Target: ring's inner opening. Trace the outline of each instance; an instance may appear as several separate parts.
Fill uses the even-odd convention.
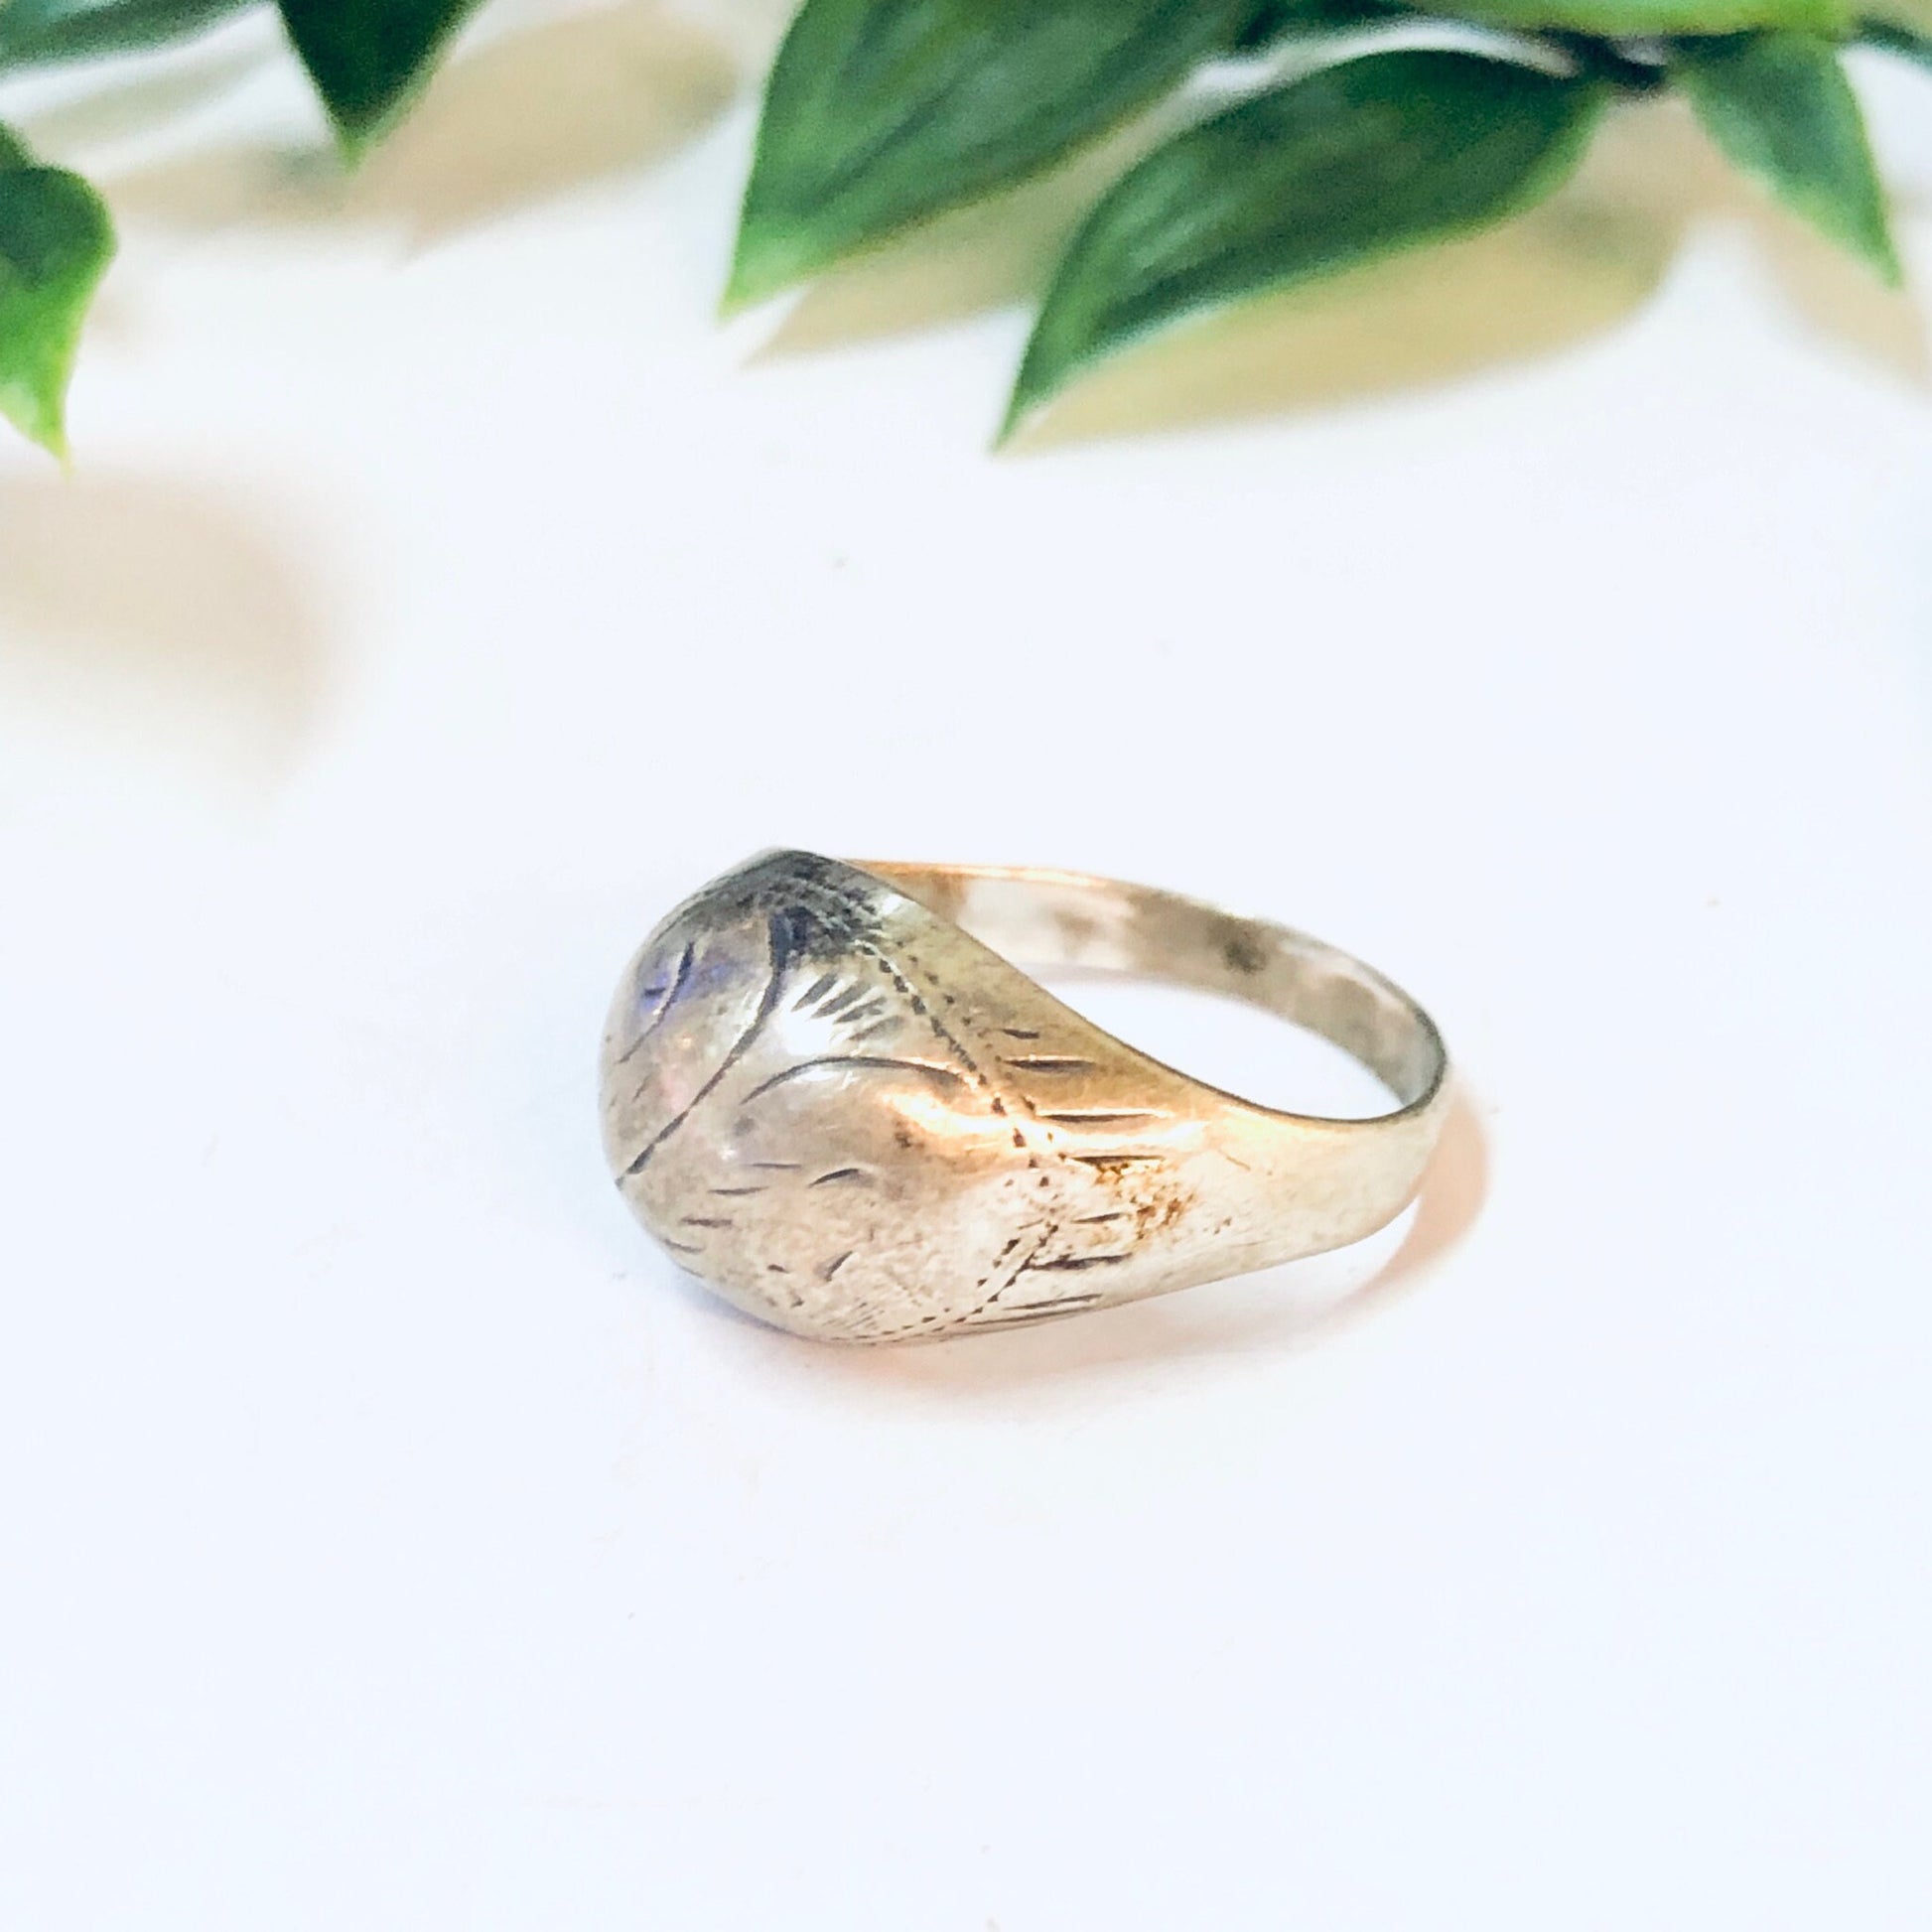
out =
[[[1316,1035],[1369,1071],[1405,1106],[1433,1091],[1445,1069],[1442,1041],[1425,1016],[1400,990],[1352,956],[1287,928],[1231,915],[1175,895],[1072,874],[870,864],[863,866],[1019,965],[1051,977],[1055,994],[1124,1038],[1190,1074],[1265,1105],[1281,1105],[1257,1092],[1247,1078],[1225,1081],[1101,1017],[1063,976],[1072,971],[1163,983],[1241,1002]],[[1387,1112],[1386,1098],[1380,1104],[1346,1109],[1357,1117]],[[1302,1102],[1288,1111],[1318,1111]]]
[[[1047,966],[1032,968],[1034,977],[1058,1000],[1135,1048],[1191,1077],[1251,1102],[1300,1115],[1333,1119],[1370,1119],[1390,1112],[1390,1091],[1363,1062],[1313,1031],[1243,1002],[1175,984],[1115,973]]]

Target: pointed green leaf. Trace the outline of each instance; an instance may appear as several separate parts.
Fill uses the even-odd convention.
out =
[[[1367,263],[1407,248],[1474,231],[1530,207],[1561,184],[1581,157],[1606,94],[1600,84],[1467,53],[1404,51],[1356,59],[1253,99],[1188,131],[1148,157],[1103,199],[1072,242],[1044,301],[1020,372],[1003,435],[1074,375],[1125,346],[1201,312]]]
[[[1452,13],[1489,24],[1521,29],[1562,29],[1626,40],[1689,35],[1722,35],[1763,28],[1786,28],[1840,37],[1850,31],[1853,16],[1845,0],[1456,0]]]
[[[767,87],[727,301],[736,305],[759,299],[820,270],[844,254],[1036,172],[1168,91],[1207,55],[1230,46],[1254,0],[806,0],[776,58]]]
[[[441,53],[477,4],[477,0],[278,0],[285,26],[324,102],[347,153],[356,155],[400,116],[430,75]]]
[[[1833,45],[1810,36],[1769,33],[1723,40],[1685,42],[1672,52],[1672,72],[1714,140],[1736,166],[1830,238],[1858,253],[1890,284],[1903,279],[1887,219],[1885,198],[1858,101]]]
[[[80,330],[91,298],[114,250],[111,221],[99,198],[78,176],[37,165],[13,137],[0,130],[0,411],[24,433],[56,455],[65,455],[65,396]]]
[[[259,4],[259,0],[0,0],[0,69],[93,58],[151,48],[206,32],[243,10]]]

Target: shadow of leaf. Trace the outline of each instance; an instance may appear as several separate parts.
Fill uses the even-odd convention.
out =
[[[1627,164],[1619,128],[1608,135],[1578,180],[1549,203],[1500,228],[1238,307],[1177,329],[1104,365],[1069,391],[1014,443],[1016,451],[1318,409],[1431,387],[1559,352],[1610,328],[1642,306],[1662,285],[1687,215],[1626,192],[1616,178]]]
[[[1909,292],[1887,288],[1844,252],[1781,211],[1772,209],[1764,216],[1766,252],[1774,279],[1784,295],[1815,330],[1853,348],[1857,353],[1919,391],[1932,391],[1932,362],[1922,311]]]
[[[1318,409],[1429,387],[1554,353],[1601,332],[1634,311],[1659,285],[1670,254],[1668,239],[1609,210],[1573,206],[1543,209],[1505,230],[1378,266],[1334,282],[1270,298],[1204,320],[1120,357],[1079,384],[1014,443],[1015,451]]]
[[[267,62],[287,52],[264,37],[249,45],[230,45],[226,37],[216,45],[136,72],[131,77],[95,84],[83,92],[23,117],[20,127],[35,151],[64,156],[74,149],[150,134],[217,101],[257,73]]]
[[[1107,186],[1153,143],[1150,135],[1118,137],[1035,182],[947,214],[839,266],[809,286],[753,360],[845,346],[866,341],[935,328],[1029,300],[1043,286],[1074,227]]]
[[[253,513],[225,493],[166,480],[95,473],[0,482],[0,682],[14,720],[33,714],[45,723],[209,759],[255,780],[272,780],[287,772],[312,733],[326,695],[328,652],[320,616],[281,547]]]
[[[1909,290],[1887,288],[1866,268],[1738,174],[1703,135],[1685,103],[1664,100],[1620,129],[1625,138],[1607,149],[1603,189],[1681,230],[1695,224],[1731,223],[1749,230],[1779,291],[1818,332],[1843,343],[1913,387],[1925,388],[1932,379],[1923,310]]]
[[[1740,180],[1706,141],[1681,103],[1667,101],[1626,109],[1608,125],[1577,181],[1543,207],[1499,230],[1203,320],[1118,358],[1073,389],[1014,445],[1017,451],[1328,407],[1445,383],[1559,352],[1600,334],[1638,309],[1660,287],[1685,233],[1696,223],[1728,218],[1752,227],[1784,292],[1813,324],[1919,387],[1927,380],[1923,314],[1910,295],[1890,290]]]
[[[329,155],[254,145],[216,149],[123,176],[106,184],[110,202],[124,216],[178,226],[210,227],[245,221],[292,226],[361,223],[398,226],[425,243],[665,159],[701,132],[730,101],[737,73],[715,38],[651,0],[630,1],[492,40],[443,69],[409,119],[354,174],[345,174]]]

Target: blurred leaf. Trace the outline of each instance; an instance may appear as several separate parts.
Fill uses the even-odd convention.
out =
[[[1861,44],[1899,56],[1928,68],[1932,68],[1932,37],[1886,21],[1873,20],[1863,23],[1858,37]]]
[[[353,157],[382,133],[404,111],[429,76],[442,51],[477,4],[477,0],[278,0],[284,23],[325,103],[345,150]]]
[[[235,14],[259,4],[259,0],[0,0],[0,69],[85,59],[150,48],[206,32]]]
[[[1903,279],[1888,224],[1884,195],[1856,96],[1833,45],[1808,35],[1769,33],[1715,41],[1687,41],[1672,51],[1672,72],[1714,140],[1735,165],[1823,233],[1860,255],[1892,285]]]
[[[778,54],[767,86],[727,300],[736,305],[762,298],[823,268],[846,253],[1036,172],[1170,90],[1205,56],[1229,46],[1254,0],[806,0]]]
[[[1336,273],[1418,245],[1470,232],[1519,212],[1555,190],[1579,162],[1607,93],[1599,83],[1471,54],[1406,51],[1359,58],[1250,100],[1186,132],[1143,161],[1104,198],[1073,240],[1049,290],[1023,362],[1002,436],[1076,374],[1117,350],[1191,316],[1267,291]]]
[[[91,297],[112,255],[115,242],[107,210],[92,189],[69,172],[39,166],[12,136],[0,129],[0,411],[24,433],[56,455],[66,455],[64,402],[78,337]]]
[[[1866,0],[1864,11],[1866,25],[1879,24],[1901,30],[1904,34],[1923,40],[1932,37],[1932,0]]]
[[[1248,51],[1267,47],[1294,34],[1327,32],[1382,24],[1417,13],[1399,0],[1257,0],[1247,21],[1236,32],[1232,41],[1237,50]]]
[[[1852,18],[1848,0],[1446,0],[1438,7],[1404,0],[1256,0],[1254,16],[1240,37],[1244,46],[1257,46],[1290,32],[1377,25],[1400,19],[1463,20],[1519,30],[1572,32],[1615,40],[1645,40],[1680,34],[1720,35],[1762,27],[1789,27],[1831,33],[1849,32]]]
[[[1622,40],[1684,35],[1722,35],[1761,28],[1787,28],[1841,37],[1851,29],[1852,15],[1844,0],[1456,0],[1451,12],[1458,17],[1522,29],[1563,28]]]

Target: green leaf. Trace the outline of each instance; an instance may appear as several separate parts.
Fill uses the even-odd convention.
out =
[[[80,329],[94,291],[115,249],[108,211],[90,187],[69,172],[39,166],[11,135],[0,129],[0,409],[21,431],[56,455],[66,455],[65,398]]]
[[[0,0],[0,69],[85,59],[147,49],[207,32],[226,19],[258,4],[260,0]]]
[[[806,0],[776,58],[767,88],[727,299],[731,306],[758,300],[820,270],[846,253],[1027,177],[1099,135],[1174,86],[1203,57],[1230,47],[1254,0]]]
[[[1468,53],[1402,51],[1359,58],[1257,97],[1186,132],[1143,161],[1105,197],[1069,245],[1029,344],[1002,436],[1076,374],[1134,342],[1247,297],[1336,273],[1421,244],[1472,232],[1532,206],[1560,185],[1580,160],[1607,93],[1601,84]]]
[[[1911,61],[1932,69],[1932,38],[1888,21],[1870,20],[1862,24],[1859,35],[1859,43]]]
[[[1735,165],[1822,232],[1863,258],[1893,286],[1903,279],[1888,223],[1884,196],[1860,107],[1834,46],[1811,36],[1769,33],[1715,41],[1687,41],[1672,51],[1672,71],[1712,138]]]
[[[1385,24],[1414,14],[1401,0],[1257,0],[1247,21],[1237,30],[1233,45],[1242,52],[1268,47],[1292,36]]]
[[[479,0],[277,0],[284,24],[330,114],[346,153],[357,155],[401,116],[430,75],[441,54]]]
[[[1851,29],[1852,15],[1844,0],[1456,0],[1455,15],[1490,24],[1520,29],[1566,29],[1617,39],[1641,39],[1686,35],[1722,35],[1763,28],[1786,28],[1841,37]]]
[[[1932,36],[1932,0],[1865,0],[1863,26],[1881,26],[1899,30],[1903,35],[1923,41]]]

